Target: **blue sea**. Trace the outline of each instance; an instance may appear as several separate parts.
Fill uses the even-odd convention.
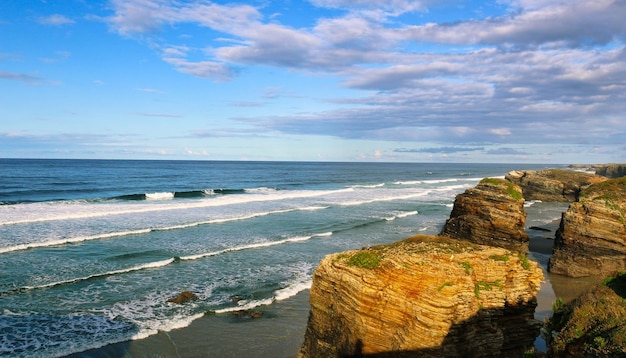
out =
[[[0,356],[23,357],[58,357],[91,350],[116,343],[140,341],[150,337],[167,336],[203,320],[222,320],[239,310],[254,309],[280,313],[280,305],[310,289],[312,273],[321,258],[330,253],[396,241],[417,233],[437,234],[450,214],[455,196],[485,177],[503,177],[509,170],[542,168],[546,165],[494,164],[346,163],[280,162],[162,161],[0,159]],[[237,331],[248,341],[255,338],[246,330],[221,330],[204,333],[215,339],[214,352],[225,352],[218,342],[237,341]],[[182,304],[167,302],[184,290],[194,293],[199,299]],[[547,210],[542,220],[548,222],[559,217],[559,210]],[[265,332],[273,330],[271,313],[263,319]],[[201,356],[217,356],[205,348]]]

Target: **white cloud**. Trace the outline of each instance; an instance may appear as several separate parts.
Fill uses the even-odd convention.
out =
[[[510,129],[508,128],[491,128],[493,129],[488,129],[488,132],[499,136],[508,136],[512,134]]]
[[[231,79],[233,75],[233,71],[223,64],[221,63],[209,61],[193,62],[178,58],[165,58],[162,60],[175,66],[178,71],[199,77],[216,79],[217,80],[226,81]]]
[[[419,1],[413,0],[309,0],[313,5],[321,7],[350,10],[377,10],[381,9],[395,15],[421,10],[426,10],[428,4],[434,1],[423,0]]]
[[[403,31],[406,39],[423,42],[435,42],[455,44],[487,44],[504,46],[511,45],[524,47],[549,43],[561,43],[567,46],[581,46],[593,44],[606,44],[617,39],[623,42],[626,38],[626,23],[623,18],[626,13],[626,5],[625,1],[605,0],[590,1],[584,0],[576,0],[565,2],[520,2],[521,10],[517,13],[505,17],[466,21],[453,24],[442,24],[430,23],[425,25],[409,27]]]
[[[55,26],[70,25],[75,23],[75,21],[63,15],[58,14],[55,14],[44,17],[41,17],[37,19],[40,24],[47,25]]]
[[[115,13],[108,21],[114,30],[123,35],[147,34],[178,24],[192,24],[219,32],[219,37],[207,39],[204,55],[200,60],[190,57],[200,51],[183,44],[160,44],[163,59],[178,71],[195,76],[223,81],[236,79],[234,68],[244,65],[268,65],[284,69],[336,76],[346,88],[355,90],[355,98],[327,99],[342,109],[323,112],[301,112],[297,114],[239,119],[254,125],[262,131],[401,141],[434,140],[444,143],[499,143],[506,141],[525,143],[557,137],[567,143],[579,142],[583,132],[587,141],[618,142],[625,125],[626,101],[626,48],[623,43],[626,38],[626,2],[606,0],[591,1],[521,0],[498,2],[509,6],[507,15],[448,23],[433,23],[415,26],[400,22],[396,15],[425,10],[434,1],[382,0],[310,0],[314,6],[343,10],[343,16],[316,19],[309,27],[298,28],[280,23],[284,16],[276,17],[250,5],[221,5],[209,2],[181,2],[162,0],[113,0]],[[600,131],[588,118],[607,123]],[[242,105],[258,105],[259,101],[246,101]],[[567,118],[571,125],[562,127],[562,118]]]

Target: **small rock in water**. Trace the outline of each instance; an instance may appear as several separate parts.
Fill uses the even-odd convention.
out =
[[[234,295],[230,297],[233,302],[236,303],[237,303],[246,299],[244,296],[238,295]]]
[[[196,300],[198,299],[198,296],[191,292],[187,291],[182,291],[179,295],[174,298],[168,299],[167,302],[175,303],[178,304],[182,304],[189,301]]]
[[[536,226],[532,226],[528,228],[531,230],[533,230],[549,232],[552,230],[549,229]]]
[[[238,310],[240,311],[236,311],[232,312],[233,316],[239,318],[251,318],[255,319],[263,317],[263,313],[262,311],[254,310]]]

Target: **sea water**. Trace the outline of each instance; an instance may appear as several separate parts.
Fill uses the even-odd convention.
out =
[[[492,164],[349,163],[176,161],[54,160],[0,159],[0,356],[25,357],[52,357],[72,354],[118,342],[135,340],[185,327],[209,312],[218,315],[240,310],[271,306],[310,288],[312,274],[320,259],[330,253],[396,241],[417,233],[438,234],[449,215],[456,195],[487,177],[501,177],[511,170],[541,168],[545,165]],[[194,293],[199,299],[182,304],[167,302],[184,290]],[[558,218],[561,211],[547,210],[538,220],[548,222]]]

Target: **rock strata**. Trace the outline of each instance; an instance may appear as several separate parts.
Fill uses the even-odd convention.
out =
[[[457,195],[450,217],[446,222],[441,232],[442,235],[481,244],[500,247],[525,253],[528,249],[529,238],[524,229],[527,214],[524,210],[524,201],[520,188],[516,185],[502,179],[488,178],[482,180],[476,187],[468,189],[464,193]]]
[[[517,252],[495,247],[483,246],[439,236],[415,236],[393,244],[330,255],[323,259],[314,274],[310,297],[311,308],[305,339],[298,357],[336,357],[370,355],[381,357],[421,356],[426,357],[506,357],[521,356],[533,343],[541,324],[533,318],[537,294],[543,277],[541,269]]]
[[[572,202],[576,201],[581,190],[594,183],[598,183],[607,179],[605,177],[588,173],[571,170],[559,169],[547,169],[536,171],[532,170],[518,171],[511,171],[505,177],[505,179],[520,186],[525,200],[536,200],[558,202]]]
[[[601,275],[605,276],[616,270],[626,270],[626,177],[622,177],[595,184],[582,191],[579,201],[571,204],[567,211],[563,214],[560,226],[556,234],[554,252],[549,262],[549,272],[575,277]]]
[[[626,357],[626,272],[608,278],[601,284],[584,293],[568,305],[558,301],[554,305],[555,311],[553,317],[548,321],[547,328],[549,333],[547,337],[550,342],[549,357]]]
[[[626,164],[607,164],[596,168],[596,174],[604,176],[608,178],[617,178],[621,177],[626,176]]]

